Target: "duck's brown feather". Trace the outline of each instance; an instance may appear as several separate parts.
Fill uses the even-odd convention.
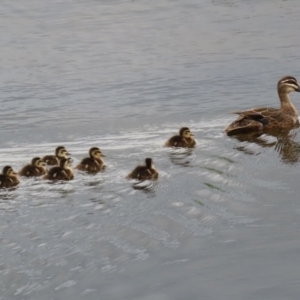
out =
[[[29,177],[35,177],[43,175],[45,175],[47,172],[45,168],[35,166],[31,165],[25,165],[18,173],[19,175]]]
[[[90,173],[97,173],[105,169],[105,164],[104,166],[103,161],[98,160],[94,158],[88,157],[87,157],[83,159],[82,160],[76,167],[76,169]]]
[[[153,179],[157,179],[158,177],[158,173],[155,169],[151,168],[147,168],[146,166],[138,166],[129,174],[128,174],[127,178],[142,180]]]
[[[54,155],[48,155],[42,158],[43,162],[44,162],[49,165],[59,165],[60,163],[60,162],[59,158]]]
[[[19,184],[19,181],[17,177],[15,176],[9,176],[1,174],[0,175],[0,188],[6,188],[13,187]]]
[[[63,167],[58,166],[57,167],[53,167],[49,170],[47,175],[44,176],[44,179],[53,180],[68,180],[73,179],[72,177],[71,179],[66,169],[61,168]]]
[[[185,148],[190,147],[194,147],[196,143],[195,143],[194,139],[190,138],[185,138],[179,135],[177,135],[172,137],[165,143],[165,147],[183,147]]]
[[[228,126],[225,128],[225,132],[229,135],[233,135],[237,134],[254,132],[255,133],[263,133],[264,131],[271,130],[275,128],[279,128],[284,129],[293,127],[299,123],[297,116],[292,116],[287,112],[280,109],[271,108],[265,107],[260,108],[254,108],[249,110],[243,111],[236,111],[231,113],[236,114],[240,116]]]

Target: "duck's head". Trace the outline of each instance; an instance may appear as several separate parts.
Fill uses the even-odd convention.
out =
[[[34,157],[31,162],[32,165],[36,167],[44,167],[45,165],[45,164],[40,157]]]
[[[64,146],[60,146],[56,148],[55,153],[57,157],[63,158],[67,158],[69,154]]]
[[[145,164],[147,168],[152,169],[150,168],[154,168],[154,166],[152,158],[146,158],[145,160]]]
[[[60,167],[64,169],[69,169],[70,167],[70,163],[71,159],[69,158],[64,158],[60,160]]]
[[[98,147],[93,147],[89,150],[89,154],[91,158],[100,159],[102,158],[100,157],[105,157],[105,156]]]
[[[189,128],[185,127],[181,128],[179,131],[179,135],[185,138],[189,138],[193,137],[193,135],[190,130]]]
[[[295,91],[300,92],[300,88],[295,77],[290,76],[286,76],[282,78],[281,78],[278,83],[277,85],[278,93],[289,93]]]
[[[13,170],[11,166],[5,166],[2,171],[2,174],[8,176],[12,177],[17,175],[17,173],[13,171]]]

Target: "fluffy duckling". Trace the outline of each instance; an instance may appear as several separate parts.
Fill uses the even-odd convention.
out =
[[[142,180],[153,179],[153,180],[157,179],[159,174],[158,173],[154,166],[153,162],[151,158],[146,158],[145,161],[145,165],[141,165],[136,167],[132,172],[128,174],[126,178],[129,179],[135,179]]]
[[[179,135],[176,135],[172,137],[166,142],[164,146],[167,147],[181,147],[190,148],[195,147],[196,143],[191,132],[189,128],[185,127],[184,127],[179,130]]]
[[[64,158],[60,160],[60,164],[61,165],[52,167],[48,172],[47,175],[44,176],[43,179],[54,180],[71,180],[74,178],[72,170],[70,166],[70,159],[68,158]]]
[[[19,184],[19,180],[16,172],[14,172],[11,166],[5,166],[2,171],[2,174],[0,174],[0,188],[6,188],[13,187]]]
[[[40,157],[34,157],[31,162],[31,164],[29,164],[23,167],[18,173],[18,175],[29,177],[35,177],[39,176],[44,175],[47,173],[47,168],[46,170],[45,164]]]
[[[89,151],[89,153],[90,157],[83,158],[81,162],[75,168],[81,171],[84,171],[88,173],[97,173],[105,169],[104,160],[101,158],[106,156],[102,154],[101,150],[97,147],[92,147]]]
[[[64,158],[66,158],[67,159],[69,154],[64,146],[60,146],[55,149],[55,155],[48,155],[43,157],[42,159],[46,164],[51,165],[60,165],[60,160]]]

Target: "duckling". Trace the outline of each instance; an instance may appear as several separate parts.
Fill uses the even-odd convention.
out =
[[[151,158],[146,158],[145,161],[145,165],[141,165],[136,167],[132,172],[128,174],[126,178],[129,179],[147,180],[148,179],[156,180],[157,179],[159,174],[158,173],[153,164],[153,162]]]
[[[74,178],[72,170],[70,166],[70,159],[68,158],[63,158],[60,160],[60,164],[61,165],[52,167],[48,172],[48,174],[43,177],[43,179],[54,180],[71,180]]]
[[[5,166],[2,171],[2,174],[0,174],[0,188],[7,188],[15,186],[19,184],[19,180],[16,172],[14,172],[11,166]]]
[[[280,108],[271,108],[265,107],[255,108],[244,111],[236,111],[232,113],[240,115],[237,119],[224,129],[224,132],[228,135],[249,134],[256,133],[261,134],[274,129],[291,129],[297,125],[299,125],[297,110],[291,102],[289,97],[289,93],[295,91],[300,92],[300,88],[295,77],[289,76],[285,76],[278,81],[277,86],[277,90],[281,105]]]
[[[65,147],[64,146],[60,146],[55,149],[55,155],[48,155],[43,157],[42,159],[46,164],[51,165],[60,165],[60,160],[64,158],[68,158],[68,155],[70,155],[67,151]]]
[[[195,147],[196,143],[191,132],[189,128],[185,127],[184,127],[179,130],[179,135],[176,135],[172,137],[166,142],[164,146],[167,147],[180,147],[191,148]]]
[[[47,173],[47,169],[45,168],[45,164],[40,157],[34,157],[31,162],[31,164],[29,164],[23,167],[18,173],[18,175],[29,177],[35,177],[39,176],[44,175]]]
[[[81,171],[84,171],[88,173],[97,173],[105,169],[104,160],[101,158],[106,156],[102,154],[101,150],[97,147],[92,147],[89,151],[89,153],[90,157],[83,158],[81,162],[77,165],[75,169],[77,169]]]

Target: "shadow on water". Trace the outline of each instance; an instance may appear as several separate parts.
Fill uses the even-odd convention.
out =
[[[300,156],[300,142],[296,141],[298,133],[298,129],[294,129],[287,131],[276,131],[268,132],[264,134],[254,135],[255,134],[249,135],[232,136],[237,140],[242,143],[246,142],[249,143],[254,143],[263,148],[274,148],[279,155],[283,163],[290,164],[294,164],[299,162]],[[245,145],[240,145],[234,148],[245,153],[249,155],[258,155],[261,153],[256,152],[249,148],[247,144]]]

